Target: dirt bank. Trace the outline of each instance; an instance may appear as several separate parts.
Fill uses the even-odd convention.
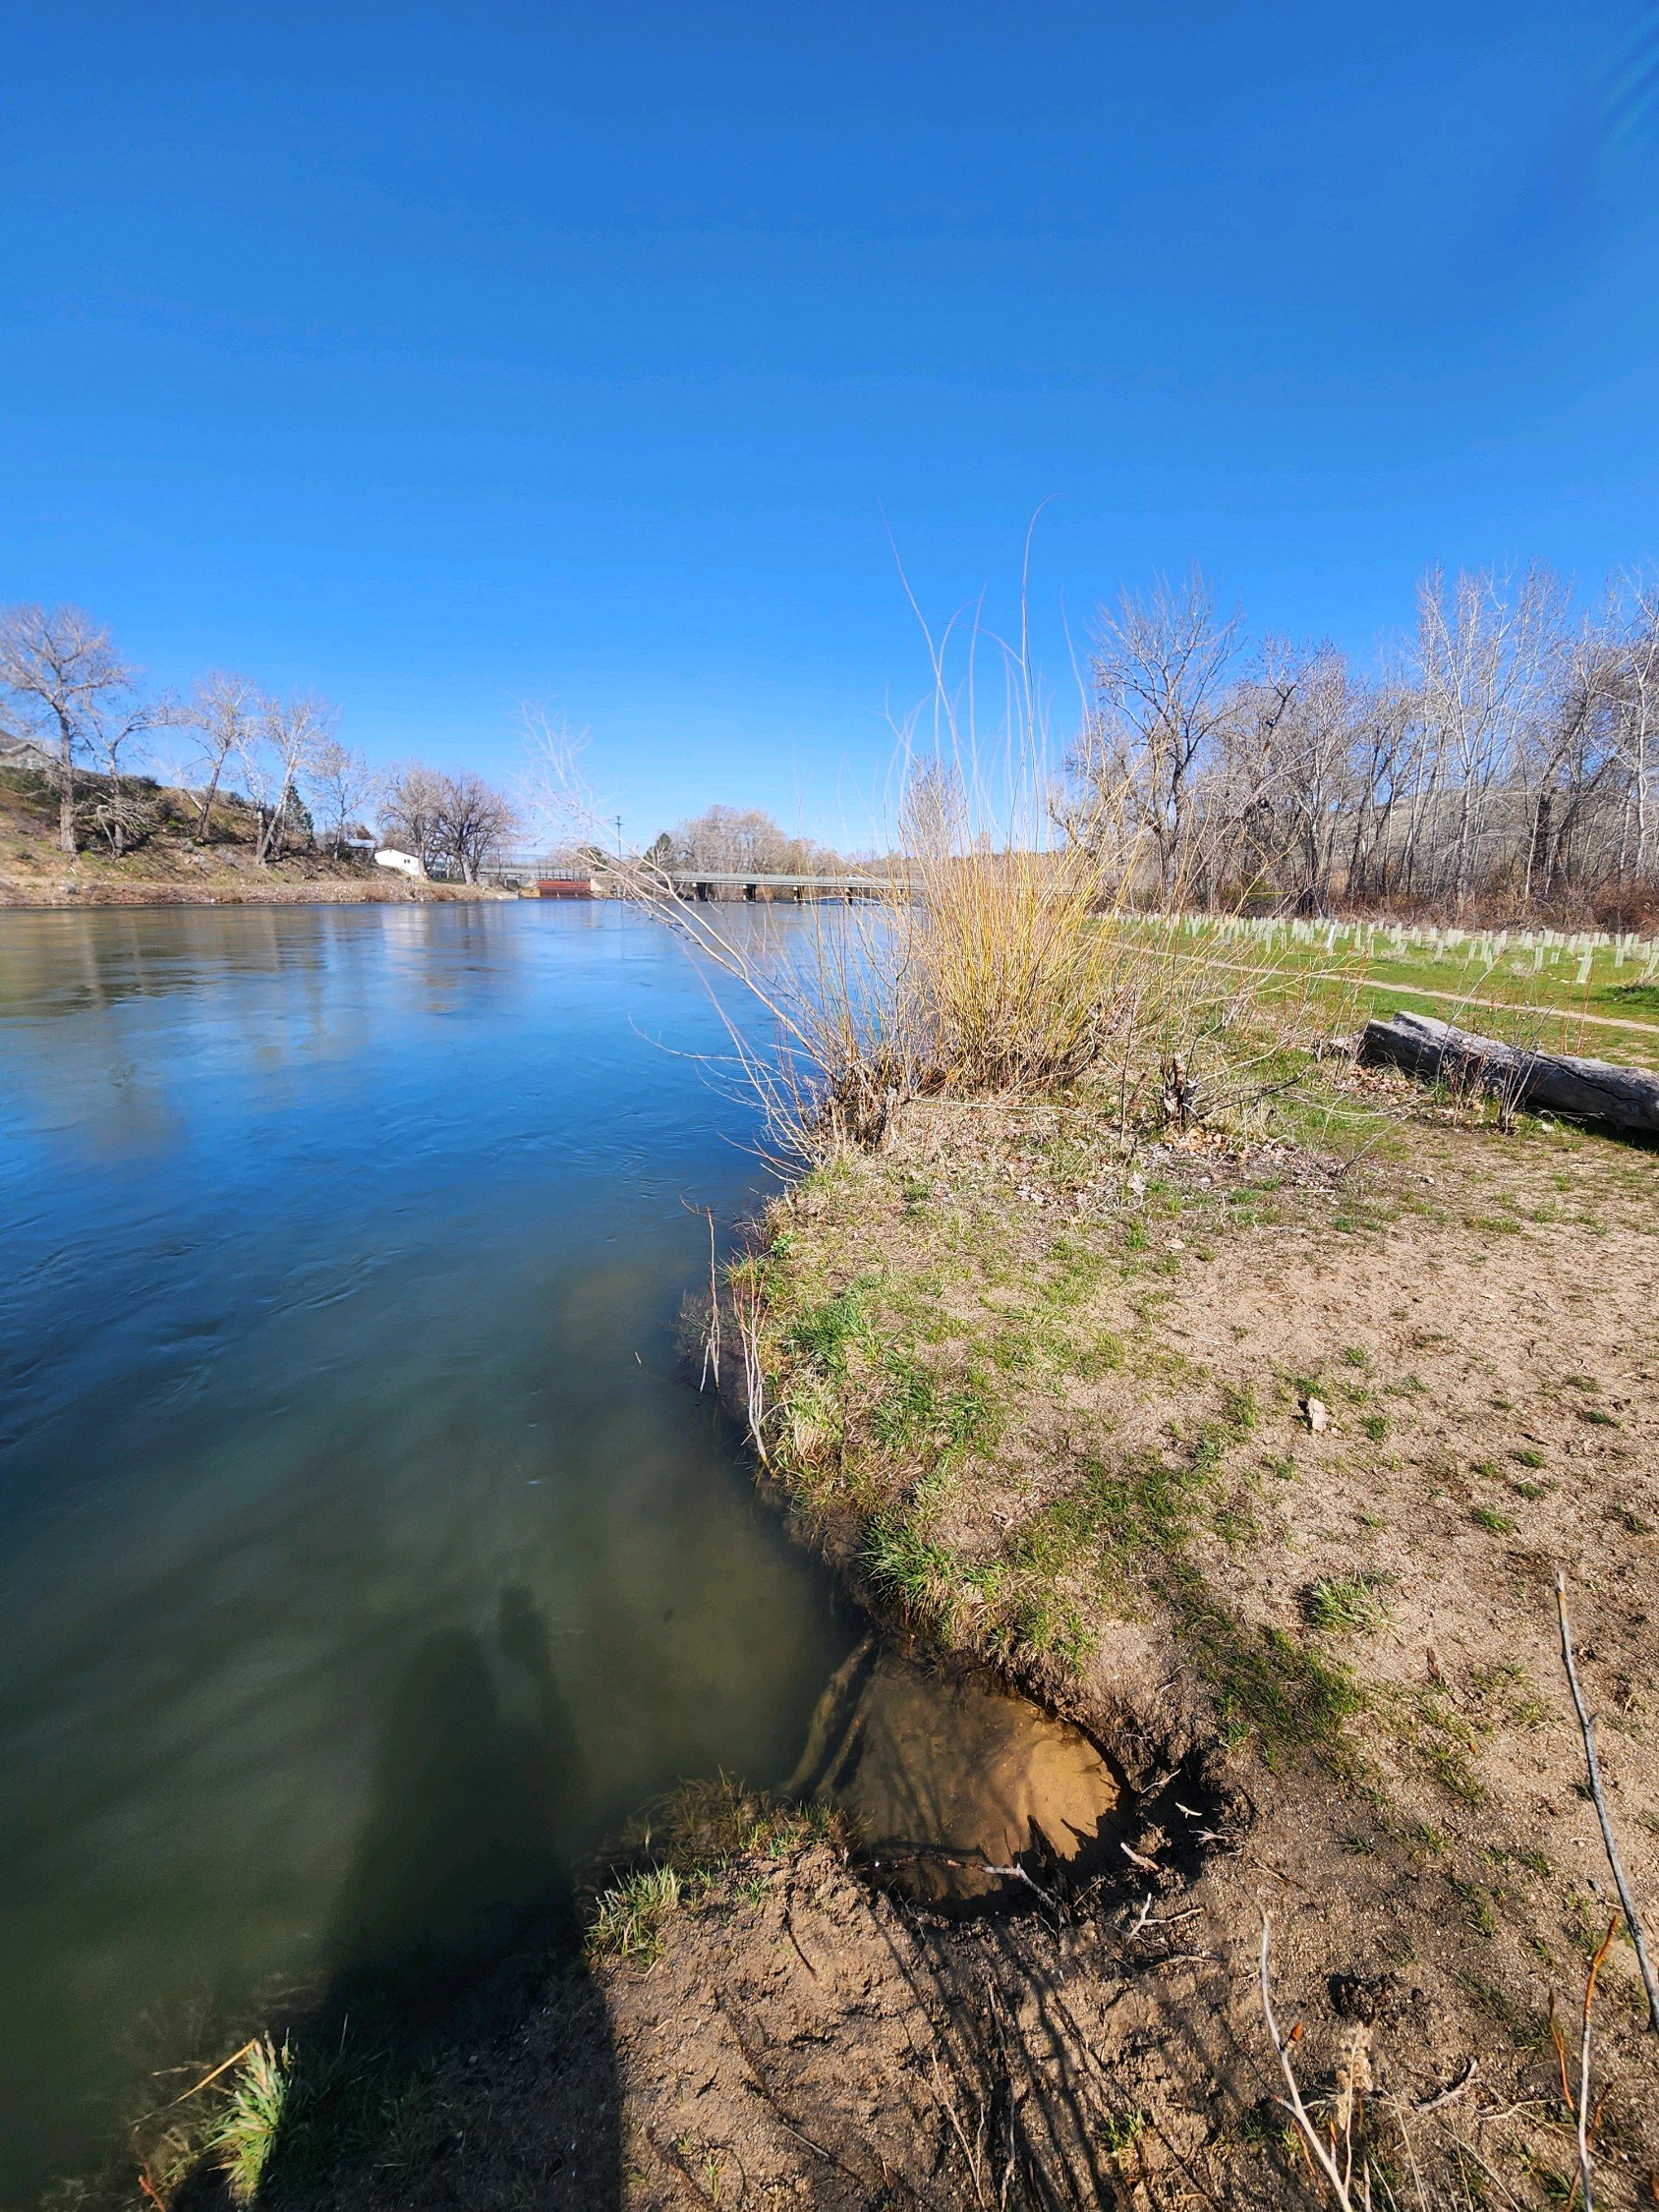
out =
[[[192,833],[195,810],[180,794],[147,787],[156,827],[137,848],[117,858],[95,843],[69,857],[57,842],[56,796],[44,775],[0,769],[0,907],[53,907],[306,903],[401,903],[499,897],[494,887],[410,881],[362,858],[337,858],[321,851],[294,852],[261,868],[254,860],[254,820],[248,808],[228,795],[215,802],[208,841],[199,846]]]
[[[1093,1962],[1066,1987],[1112,1995],[1111,2023],[1088,2027],[1069,2064],[1134,2089],[1146,2139],[1211,2162],[1170,2187],[1272,2193],[1284,2113],[1262,2129],[1258,2101],[1279,2084],[1255,1988],[1261,1907],[1274,1915],[1282,2015],[1300,2022],[1299,2072],[1329,2088],[1344,2036],[1365,2029],[1364,2069],[1426,2127],[1442,2177],[1495,2172],[1519,2202],[1565,2195],[1576,2168],[1549,2017],[1578,2026],[1588,1962],[1616,1910],[1559,1655],[1553,1573],[1566,1568],[1615,1817],[1636,1894],[1659,1920],[1659,1767],[1653,1749],[1659,1530],[1659,1156],[1533,1123],[1514,1137],[1422,1113],[1345,1150],[1197,1132],[1122,1157],[1103,1109],[913,1106],[883,1154],[836,1160],[775,1207],[756,1265],[774,1470],[803,1525],[867,1587],[944,1649],[986,1656],[1084,1724],[1134,1778],[1196,1757],[1254,1813],[1182,1882],[1180,1821],[1141,1841],[1129,1870],[1183,1912],[1184,1997],[1150,2004],[1120,1951],[1127,1901],[1066,1935]],[[1599,1984],[1595,2084],[1608,2186],[1630,2192],[1659,2167],[1659,2054],[1622,1929]],[[1378,2100],[1370,2142],[1378,2160],[1404,2158],[1395,2108]],[[1335,1106],[1361,1118],[1389,1089],[1357,1078]],[[1073,2202],[1058,2155],[1028,2200]]]

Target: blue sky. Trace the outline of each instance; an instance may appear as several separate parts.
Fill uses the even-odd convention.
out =
[[[332,695],[369,750],[509,768],[515,702],[546,697],[592,732],[591,771],[638,835],[712,800],[768,805],[791,825],[857,841],[891,748],[884,710],[924,691],[927,671],[886,535],[936,618],[988,586],[1004,617],[1028,515],[1046,498],[1033,578],[1046,668],[1063,690],[1062,603],[1077,634],[1117,584],[1200,560],[1260,625],[1369,647],[1405,618],[1420,566],[1545,557],[1584,582],[1659,551],[1659,11],[1599,0],[1405,0],[1384,11],[1278,0],[1183,6],[934,4],[489,6],[78,7],[8,9],[0,117],[6,301],[0,323],[0,598],[80,599],[165,684],[214,663]]]

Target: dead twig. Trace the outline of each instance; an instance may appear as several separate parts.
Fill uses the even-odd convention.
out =
[[[1270,1985],[1270,1919],[1265,1910],[1261,1912],[1260,1994],[1265,2021],[1289,2093],[1287,2105],[1297,2127],[1299,2139],[1329,2183],[1342,2212],[1353,2212],[1347,2181],[1310,2119],[1274,2013]]]
[[[1464,2093],[1472,2082],[1478,2070],[1478,2059],[1470,2057],[1461,2075],[1446,2088],[1428,2098],[1417,2102],[1415,2109],[1418,2114],[1428,2114],[1443,2108]]]
[[[649,2126],[643,2131],[646,2139],[658,2157],[692,2192],[700,2204],[711,2207],[711,2212],[719,2212],[719,2199],[707,2188],[689,2162],[672,2142],[664,2143]]]
[[[702,1373],[699,1384],[699,1390],[706,1390],[712,1373],[716,1392],[719,1388],[721,1319],[715,1217],[712,1207],[698,1210],[704,1213],[708,1223],[710,1251],[710,1324],[704,1339]]]
[[[1659,1991],[1617,1844],[1603,1789],[1595,1741],[1595,1722],[1585,1707],[1575,1665],[1568,1608],[1565,1570],[1557,1568],[1556,1595],[1564,1666],[1583,1741],[1591,1793],[1600,1824],[1605,1850],[1614,1879],[1627,1927],[1630,1935],[1647,1999],[1650,2029],[1659,2034]]]
[[[933,1846],[906,1844],[900,1848],[886,1850],[864,1862],[874,1870],[920,1862],[934,1863],[956,1868],[969,1868],[1002,1879],[1018,1881],[1031,1891],[1056,1915],[1057,1921],[1063,1921],[1064,1913],[1057,1900],[1016,1863],[1002,1864],[992,1862],[984,1851],[976,1847],[951,1849]]]
[[[1583,2004],[1579,2063],[1579,2082],[1576,2109],[1576,2144],[1583,2199],[1584,2212],[1593,2212],[1592,2166],[1589,2145],[1590,2113],[1589,2096],[1592,2017],[1597,1980],[1617,1930],[1618,1919],[1610,1916],[1607,1931],[1594,1957],[1587,1976]]]
[[[254,2050],[258,2038],[250,2040],[180,2095],[147,2113],[138,2122],[134,2124],[135,2127],[143,2127],[148,2121],[186,2101],[216,2080],[225,2072]]]
[[[744,2064],[762,2098],[785,2131],[842,2174],[862,2191],[873,2186],[869,2177],[856,2171],[833,2151],[807,2134],[790,2117],[784,2108],[776,2086],[770,2077],[754,2039],[746,2030],[743,2022],[723,1996],[716,1991],[715,2003],[725,2020]],[[881,2184],[887,2181],[886,2165],[882,2162]]]

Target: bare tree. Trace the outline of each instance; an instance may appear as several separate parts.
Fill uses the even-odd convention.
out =
[[[102,823],[117,853],[124,848],[130,829],[121,804],[125,749],[174,712],[168,701],[144,702],[137,691],[139,672],[116,653],[108,631],[79,607],[23,605],[0,615],[0,684],[10,695],[27,725],[54,749],[59,796],[59,843],[67,855],[79,849],[76,766],[89,756],[110,779],[108,822]]]
[[[1094,662],[1094,705],[1072,766],[1085,786],[1131,791],[1156,854],[1160,894],[1173,898],[1192,858],[1196,785],[1230,705],[1225,680],[1236,650],[1240,616],[1221,618],[1204,576],[1195,567],[1179,585],[1161,577],[1145,596],[1123,592],[1115,609],[1103,612]]]
[[[477,883],[482,868],[502,849],[517,825],[517,814],[509,799],[471,771],[436,777],[437,795],[436,846],[443,859],[459,869],[465,882]]]
[[[1614,741],[1628,782],[1627,809],[1630,839],[1625,846],[1630,874],[1644,879],[1656,865],[1655,796],[1659,773],[1659,587],[1650,579],[1637,583],[1630,593],[1630,612],[1623,622],[1616,672],[1611,686]]]
[[[838,866],[838,856],[808,839],[790,835],[771,817],[759,809],[741,809],[716,804],[698,817],[680,822],[667,836],[671,866],[681,869],[704,869],[713,874],[807,874]]]
[[[1531,568],[1515,584],[1491,572],[1459,573],[1450,588],[1438,568],[1425,575],[1418,594],[1417,668],[1422,709],[1434,764],[1435,795],[1445,794],[1452,817],[1439,840],[1448,879],[1438,885],[1460,910],[1472,897],[1490,821],[1490,799],[1525,740],[1558,675],[1563,649],[1564,595],[1559,582],[1544,569]]]
[[[349,829],[373,806],[380,781],[364,755],[329,735],[316,744],[309,765],[308,777],[311,788],[317,797],[322,818],[327,826],[330,848],[336,857],[342,852]]]
[[[388,773],[381,790],[380,830],[388,844],[413,856],[427,872],[441,856],[440,826],[443,813],[443,777],[420,762],[398,764]]]
[[[1626,582],[1576,624],[1561,582],[1536,566],[1516,576],[1487,571],[1422,579],[1414,640],[1374,677],[1357,674],[1331,645],[1301,650],[1268,638],[1242,675],[1230,681],[1237,625],[1217,620],[1200,581],[1125,598],[1103,628],[1094,694],[1071,765],[1074,788],[1057,817],[1075,839],[1114,818],[1109,795],[1142,827],[1164,899],[1264,900],[1309,914],[1342,903],[1402,900],[1460,913],[1477,901],[1510,909],[1642,914],[1659,901],[1659,586]]]
[[[200,766],[205,773],[193,839],[199,846],[207,842],[212,808],[227,760],[234,754],[241,758],[256,742],[270,702],[249,678],[232,673],[214,670],[198,681],[183,718],[198,740]]]
[[[286,702],[266,700],[257,718],[238,739],[234,750],[257,819],[255,864],[265,867],[293,840],[304,810],[299,788],[318,746],[331,736],[336,709],[312,695],[297,695]]]

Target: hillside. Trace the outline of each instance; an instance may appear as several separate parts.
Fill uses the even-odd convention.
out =
[[[196,805],[188,794],[138,778],[131,785],[153,813],[156,826],[139,847],[116,858],[101,846],[88,845],[71,860],[57,843],[57,794],[48,776],[29,769],[0,768],[0,907],[314,902],[404,902],[496,897],[494,887],[411,881],[361,858],[336,858],[319,850],[298,851],[261,868],[254,859],[255,819],[251,808],[232,794],[215,800],[205,845],[195,842]]]

